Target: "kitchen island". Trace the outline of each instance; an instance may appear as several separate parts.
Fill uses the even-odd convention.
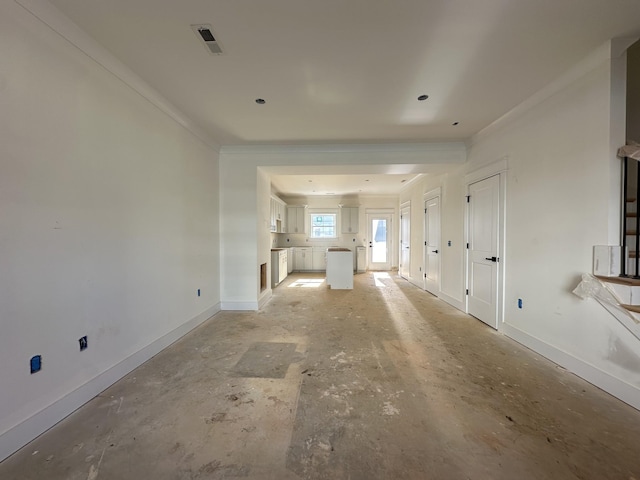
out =
[[[332,289],[353,289],[353,252],[348,248],[332,247],[327,249],[326,268],[326,277],[327,285]]]

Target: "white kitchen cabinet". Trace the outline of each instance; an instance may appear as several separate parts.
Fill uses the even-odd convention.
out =
[[[313,268],[313,256],[311,247],[296,247],[294,251],[294,256],[295,260],[294,263],[294,267],[295,271],[311,271]]]
[[[272,279],[272,288],[274,288],[282,282],[286,278],[287,274],[288,254],[287,249],[273,249],[271,252],[271,257],[272,261],[271,265]]]
[[[295,248],[291,247],[286,249],[288,253],[287,260],[288,258],[287,269],[287,273],[290,274],[294,271],[295,252]]]
[[[286,204],[281,200],[275,196],[271,196],[270,201],[270,232],[282,233],[286,232]]]
[[[286,233],[305,233],[305,219],[306,207],[302,206],[287,206],[287,228]]]
[[[327,255],[327,259],[326,276],[327,284],[332,290],[337,289],[353,289],[353,252],[347,248],[329,248]]]
[[[313,248],[312,255],[312,270],[317,271],[326,271],[326,248]]]
[[[359,227],[359,207],[342,207],[341,212],[341,234],[349,234],[358,233]]]

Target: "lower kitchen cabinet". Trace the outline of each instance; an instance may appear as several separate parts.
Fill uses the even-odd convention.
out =
[[[312,270],[317,271],[326,271],[326,248],[313,248],[312,257]]]
[[[311,247],[296,247],[294,250],[294,271],[311,271],[313,268],[313,256]]]

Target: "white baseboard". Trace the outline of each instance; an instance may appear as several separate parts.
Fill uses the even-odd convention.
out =
[[[226,311],[255,311],[259,310],[259,302],[221,302],[221,310]]]
[[[409,277],[407,280],[412,284],[417,287],[421,290],[424,290],[424,283],[422,279],[417,280],[412,277]]]
[[[439,292],[437,296],[440,299],[459,310],[466,313],[465,309],[465,305],[463,301],[458,300],[442,292]]]
[[[65,418],[107,388],[196,327],[220,311],[220,304],[218,303],[140,350],[121,361],[106,371],[100,374],[42,410],[0,435],[0,462],[8,457]]]
[[[534,337],[511,325],[505,323],[501,325],[500,331],[514,340],[529,348],[587,381],[640,411],[640,389],[617,378],[584,361],[554,347]]]
[[[258,309],[260,309],[272,298],[273,294],[273,290],[269,289],[263,296],[259,298],[258,305]]]

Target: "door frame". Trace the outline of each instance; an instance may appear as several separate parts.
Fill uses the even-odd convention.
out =
[[[411,201],[406,201],[400,205],[399,241],[398,261],[399,265],[399,276],[411,282]],[[402,250],[403,246],[402,242],[403,238],[403,224],[404,211],[407,211],[408,222],[408,245],[409,265],[405,266],[403,262],[403,254]]]
[[[506,197],[508,162],[508,157],[504,156],[498,160],[482,167],[465,175],[465,215],[464,228],[465,244],[469,242],[469,230],[470,215],[468,199],[470,189],[470,185],[494,176],[499,175],[498,228],[498,256],[500,260],[497,265],[497,272],[496,327],[500,332],[503,328],[505,305],[505,289],[506,241]],[[464,301],[465,313],[469,314],[468,296],[467,292],[469,288],[469,251],[466,247],[464,265]]]
[[[440,210],[439,227],[440,236],[439,240],[440,250],[440,260],[438,266],[439,266],[437,291],[439,296],[441,291],[442,279],[441,277],[442,273],[442,255],[443,251],[442,236],[442,187],[438,187],[427,192],[423,196],[424,213],[423,222],[424,222],[423,229],[423,290],[427,291],[427,281],[426,277],[427,267],[427,245],[426,245],[428,225],[427,219],[426,204],[430,199],[439,198],[439,206]]]
[[[378,217],[386,217],[388,223],[387,226],[387,257],[389,266],[388,270],[393,270],[393,247],[394,243],[393,241],[394,233],[393,235],[394,222],[393,224],[394,216],[394,209],[365,209],[366,227],[366,234],[368,238],[371,228],[371,219]],[[371,239],[365,238],[365,245],[367,248],[367,252],[366,256],[367,260],[367,270],[376,271],[371,268],[371,255],[368,243]]]

